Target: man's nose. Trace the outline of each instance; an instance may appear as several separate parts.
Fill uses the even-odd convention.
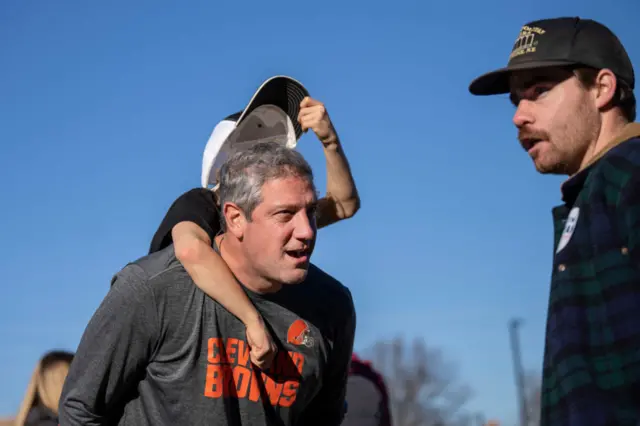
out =
[[[301,240],[309,241],[314,239],[316,231],[315,221],[315,217],[310,215],[305,212],[299,212],[296,218],[294,233],[294,238]]]
[[[534,120],[532,112],[532,106],[529,100],[521,100],[518,105],[513,117],[513,123],[517,128],[521,128],[527,125],[533,124]]]

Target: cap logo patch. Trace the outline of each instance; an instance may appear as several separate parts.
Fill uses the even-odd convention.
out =
[[[538,44],[537,36],[545,34],[546,31],[544,29],[537,27],[523,26],[514,44],[512,51],[510,55],[510,59],[526,54],[530,53],[534,53]]]

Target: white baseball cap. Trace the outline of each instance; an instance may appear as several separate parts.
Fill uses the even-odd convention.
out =
[[[301,83],[290,77],[284,76],[274,76],[263,82],[257,90],[244,110],[230,115],[218,123],[214,128],[205,147],[202,166],[201,185],[206,188],[218,186],[217,173],[224,162],[230,155],[258,142],[271,141],[277,141],[292,149],[296,147],[298,141],[302,134],[302,129],[298,121],[301,101],[310,94]]]

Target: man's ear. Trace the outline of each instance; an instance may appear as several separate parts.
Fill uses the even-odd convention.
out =
[[[247,221],[245,216],[243,212],[236,204],[230,202],[226,202],[223,207],[222,210],[228,232],[235,236],[238,239],[242,239],[245,229]]]
[[[602,69],[597,74],[594,87],[596,91],[596,104],[597,108],[602,110],[610,107],[615,95],[617,87],[617,79],[613,72],[608,69]]]

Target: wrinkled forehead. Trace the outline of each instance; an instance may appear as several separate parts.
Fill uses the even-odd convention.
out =
[[[302,175],[292,170],[289,173],[285,172],[279,176],[270,178],[265,181],[261,188],[262,200],[268,203],[280,203],[303,206],[304,205],[314,204],[318,199],[318,194],[313,181],[311,177]]]

